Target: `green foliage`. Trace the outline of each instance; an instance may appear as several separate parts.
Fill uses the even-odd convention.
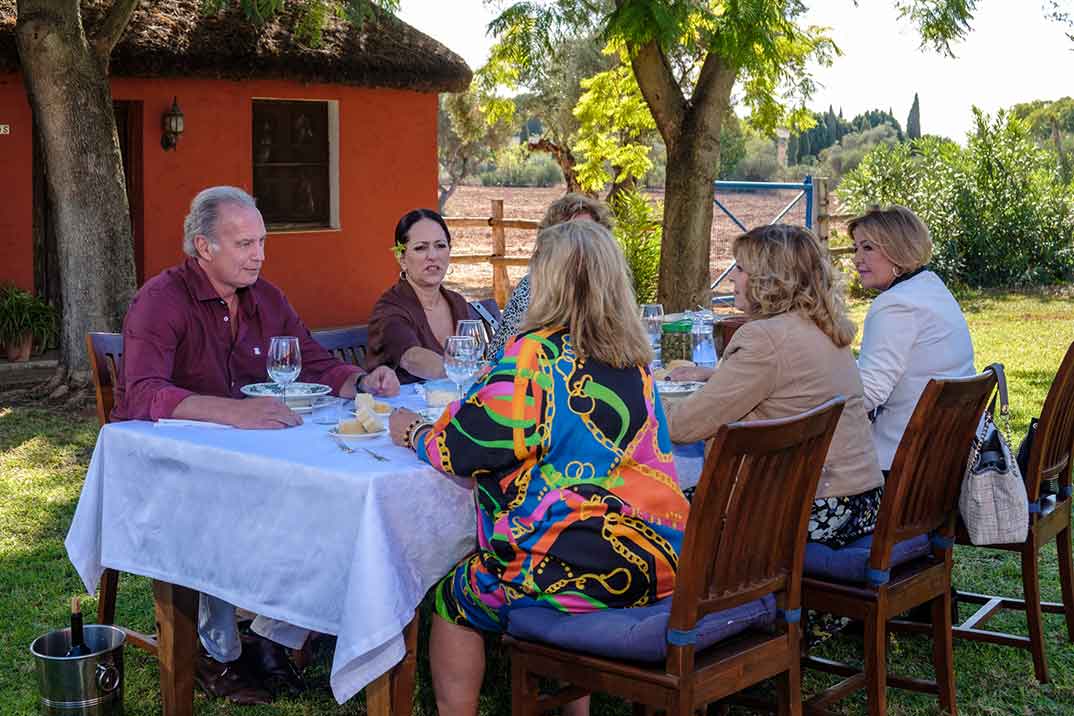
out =
[[[859,166],[845,177],[837,192],[849,210],[857,213],[874,204],[902,204],[914,210],[930,228],[934,244],[933,267],[949,281],[977,287],[1012,285],[1037,285],[1069,280],[1074,272],[1074,188],[1059,181],[1053,157],[1035,145],[1025,123],[1001,111],[993,120],[975,108],[975,129],[965,150],[950,142],[930,137],[903,144],[878,148],[864,158]]]
[[[438,157],[440,169],[439,202],[441,210],[460,182],[474,174],[482,163],[492,158],[494,153],[505,146],[515,131],[513,121],[501,117],[491,122],[482,108],[477,92],[471,89],[465,92],[441,95],[438,120]]]
[[[523,187],[534,186],[549,187],[563,182],[562,171],[551,156],[540,153],[529,153],[523,145],[513,145],[496,153],[494,166],[480,173],[480,181],[483,186],[500,186]]]
[[[887,124],[894,128],[900,141],[904,139],[902,128],[898,120],[888,111],[877,109],[873,109],[859,114],[850,121],[850,129],[854,132],[861,132],[883,124]]]
[[[912,140],[921,138],[920,113],[919,95],[915,92],[914,99],[908,117],[906,127],[907,137]]]
[[[44,347],[54,343],[58,328],[56,311],[53,307],[41,299],[26,291],[12,285],[0,286],[0,343],[16,343],[28,332],[32,334],[36,345]]]
[[[837,186],[843,175],[858,166],[866,154],[878,145],[891,145],[899,143],[900,135],[894,127],[885,123],[863,131],[845,134],[838,143],[822,151],[818,159],[818,165],[814,173],[828,177],[833,188]]]
[[[617,66],[580,81],[583,91],[573,111],[580,127],[572,150],[583,157],[583,161],[575,167],[581,187],[588,192],[598,192],[609,182],[619,183],[631,179],[641,179],[654,166],[649,157],[656,126],[628,63],[622,61]]]
[[[611,201],[611,208],[616,220],[614,235],[622,248],[632,275],[635,294],[639,303],[655,302],[658,287],[662,230],[662,207],[652,205],[643,194],[635,190],[624,190],[615,194]]]

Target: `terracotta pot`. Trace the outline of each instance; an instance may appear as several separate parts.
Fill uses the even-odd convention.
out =
[[[24,362],[28,361],[31,355],[33,344],[33,337],[32,333],[28,332],[24,334],[20,340],[8,342],[6,345],[6,355],[8,360],[14,362]]]

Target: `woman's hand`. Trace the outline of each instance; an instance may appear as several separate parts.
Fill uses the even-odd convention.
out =
[[[379,366],[359,380],[358,385],[362,391],[378,396],[384,396],[389,397],[398,395],[400,388],[399,382],[395,372],[386,366]]]
[[[689,381],[706,382],[715,373],[713,368],[690,366],[685,366],[673,369],[669,375],[669,379],[676,382]]]
[[[399,408],[392,412],[389,418],[389,431],[393,442],[397,445],[404,446],[407,435],[407,430],[414,421],[420,419],[419,415],[413,411],[403,408]]]

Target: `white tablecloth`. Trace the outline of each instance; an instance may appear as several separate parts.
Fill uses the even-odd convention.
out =
[[[93,592],[105,567],[167,581],[213,595],[251,611],[320,632],[339,635],[330,678],[334,696],[341,704],[401,660],[405,652],[401,632],[429,587],[475,547],[475,515],[471,490],[465,482],[443,476],[417,460],[411,451],[393,446],[386,435],[360,442],[391,461],[379,462],[361,450],[346,455],[327,434],[328,427],[308,422],[286,430],[260,431],[130,422],[106,425],[100,432],[77,509],[66,540],[67,553],[89,591]],[[414,391],[405,389],[398,403],[415,404]]]

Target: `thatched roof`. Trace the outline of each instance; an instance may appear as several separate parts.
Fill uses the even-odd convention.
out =
[[[385,12],[359,30],[341,19],[330,19],[317,49],[301,44],[291,33],[296,17],[288,10],[260,27],[247,20],[241,10],[229,9],[217,15],[204,16],[200,10],[201,0],[139,0],[125,34],[111,55],[111,73],[115,76],[144,77],[206,77],[232,79],[270,78],[435,92],[464,90],[473,76],[463,59],[436,41]],[[15,22],[15,0],[0,0],[0,72],[18,70],[18,60],[14,36]],[[89,33],[101,17],[105,0],[82,0],[85,25]]]

